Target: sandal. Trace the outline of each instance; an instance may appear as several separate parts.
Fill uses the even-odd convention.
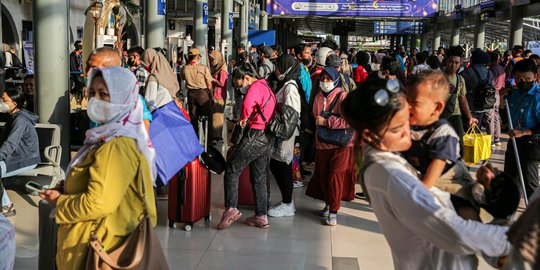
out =
[[[224,212],[221,220],[217,227],[218,230],[222,230],[227,228],[233,223],[238,220],[242,217],[242,214],[238,209],[234,208],[230,208]]]
[[[262,216],[253,216],[246,219],[244,223],[250,226],[266,229],[270,227],[266,214]]]

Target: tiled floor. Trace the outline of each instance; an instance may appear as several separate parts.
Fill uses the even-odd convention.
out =
[[[208,223],[201,221],[196,224],[191,232],[184,231],[181,224],[175,229],[168,229],[167,210],[167,201],[162,200],[158,201],[159,224],[157,231],[168,260],[171,269],[199,269],[203,270],[222,269],[301,269],[368,270],[392,269],[393,265],[390,250],[381,232],[373,212],[365,201],[359,200],[343,204],[338,220],[338,226],[334,227],[323,226],[317,214],[323,204],[304,195],[305,189],[295,189],[294,196],[297,212],[295,217],[288,218],[270,219],[271,227],[267,230],[253,228],[238,222],[225,231],[219,231],[215,229],[223,210],[223,177],[214,175],[212,181],[212,221]],[[9,219],[15,224],[17,233],[17,256],[15,269],[37,269],[37,254],[38,250],[37,235],[38,227],[37,208],[12,191],[8,191],[17,206],[18,215]],[[277,187],[272,179],[272,202],[278,202],[280,197]],[[254,214],[251,207],[241,207],[244,218]],[[500,166],[503,151],[495,151],[493,159]],[[482,261],[479,269],[492,269]],[[31,198],[33,203],[37,202],[36,198]]]

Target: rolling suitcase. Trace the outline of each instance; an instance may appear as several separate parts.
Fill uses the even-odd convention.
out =
[[[253,192],[250,175],[250,167],[248,164],[243,170],[239,177],[238,192],[238,205],[242,205],[253,206],[254,204],[254,197]],[[227,152],[227,161],[232,154],[234,148],[232,146]]]
[[[176,223],[184,223],[187,225],[183,228],[187,231],[191,231],[195,222],[204,218],[206,222],[211,220],[210,210],[211,200],[211,176],[210,171],[203,166],[198,157],[185,166],[169,183],[168,216],[170,228],[176,228]],[[203,131],[202,124],[199,122],[199,134],[204,133],[204,136],[198,136],[202,139],[201,144],[206,145],[207,139],[207,128]],[[206,120],[206,126],[209,124]]]
[[[52,270],[56,269],[55,262],[56,250],[57,236],[58,226],[55,221],[55,219],[51,217],[51,213],[54,208],[44,200],[39,201],[39,241],[38,270]]]

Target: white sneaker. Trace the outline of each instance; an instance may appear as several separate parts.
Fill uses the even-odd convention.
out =
[[[272,207],[268,210],[268,216],[273,217],[287,217],[294,216],[295,214],[296,208],[295,210],[294,201],[289,204],[284,203],[280,202],[280,203]]]
[[[294,189],[299,188],[305,187],[304,186],[303,181],[293,181],[293,187]]]
[[[337,224],[337,214],[330,213],[326,220],[326,225],[331,226],[336,226]]]

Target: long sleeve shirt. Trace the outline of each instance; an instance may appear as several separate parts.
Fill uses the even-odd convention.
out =
[[[477,269],[477,259],[475,254],[480,254],[492,257],[501,256],[509,254],[511,247],[506,235],[507,228],[464,219],[458,216],[450,203],[445,203],[444,196],[449,194],[436,189],[427,190],[415,176],[407,169],[405,160],[393,153],[380,151],[365,145],[363,154],[365,161],[367,157],[379,157],[380,160],[367,167],[363,175],[366,188],[375,214],[387,241],[391,248],[395,269],[419,270],[424,269]]]
[[[508,98],[509,107],[511,115],[512,124],[515,129],[532,129],[533,135],[540,136],[540,86],[536,83],[528,92],[523,92],[520,90],[515,90]]]
[[[336,98],[340,98],[332,109],[333,115],[327,118],[324,126],[331,129],[347,129],[350,127],[346,120],[342,116],[340,108],[341,108],[341,104],[347,95],[342,88],[338,87],[331,92],[326,97],[323,91],[320,91],[315,98],[313,109],[313,114],[315,118],[321,115],[321,112],[329,109],[329,108]],[[333,149],[339,148],[339,146],[325,143],[319,141],[318,136],[314,136],[316,137],[316,149],[320,150],[324,150]],[[354,143],[354,135],[353,137],[347,146],[352,147]]]
[[[270,121],[274,113],[276,103],[276,99],[274,94],[267,84],[265,80],[261,79],[254,82],[249,88],[244,98],[241,109],[241,120],[247,120],[253,112],[257,112],[257,107],[258,105],[266,119],[266,121],[257,113],[249,123],[249,128],[253,129],[262,130],[266,129],[266,123]]]

